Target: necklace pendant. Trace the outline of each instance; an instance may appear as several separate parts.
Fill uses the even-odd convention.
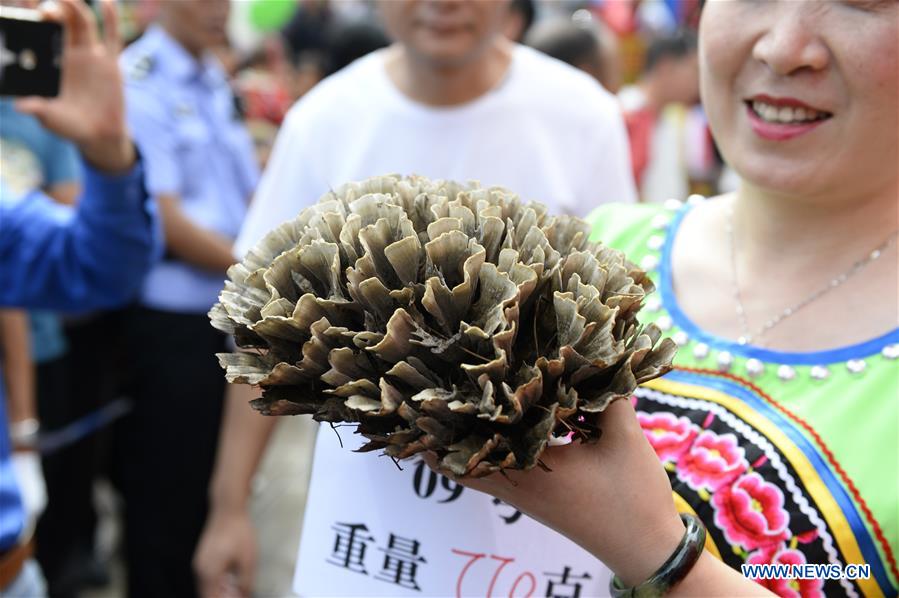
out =
[[[742,336],[738,337],[737,342],[740,345],[747,345],[750,341],[751,343],[751,336],[741,335]]]

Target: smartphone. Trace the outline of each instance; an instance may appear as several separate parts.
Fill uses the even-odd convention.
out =
[[[38,11],[20,8],[0,6],[0,96],[28,96],[33,95],[49,97],[55,96],[59,93],[63,28],[59,23],[43,21]]]

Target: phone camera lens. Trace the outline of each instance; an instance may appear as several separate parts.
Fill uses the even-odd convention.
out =
[[[33,50],[28,49],[24,49],[19,55],[19,65],[22,69],[30,71],[35,69],[37,66],[37,57]]]

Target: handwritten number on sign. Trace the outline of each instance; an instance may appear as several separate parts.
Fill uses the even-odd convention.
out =
[[[522,595],[526,598],[531,598],[535,589],[537,584],[534,575],[529,572],[525,572],[519,576],[515,581],[510,592],[509,597],[514,598],[514,596],[519,584],[527,577],[530,581],[531,585],[526,594]]]
[[[464,556],[471,557],[469,561],[463,567],[457,580],[456,589],[456,598],[462,598],[462,583],[469,568],[476,562],[486,556],[484,553],[474,553],[456,549],[452,549],[452,553]]]
[[[414,489],[417,496],[423,499],[427,499],[431,497],[437,489],[438,479],[441,487],[449,493],[446,498],[436,501],[440,503],[450,503],[457,499],[463,491],[464,487],[446,477],[435,472],[426,466],[423,461],[419,461],[416,466],[413,478]]]
[[[500,561],[500,565],[496,569],[488,587],[487,594],[488,598],[491,596],[497,580],[503,568],[515,559],[509,558],[500,557],[495,555],[491,555],[491,559],[495,560]]]
[[[478,553],[456,549],[452,549],[451,553],[470,558],[463,567],[457,580],[456,587],[456,598],[462,598],[462,586],[466,575],[471,567],[478,561],[486,557],[486,553]],[[530,581],[530,586],[525,593],[521,595],[524,598],[531,598],[537,585],[536,579],[532,573],[525,571],[518,576],[513,583],[509,594],[509,598],[515,598],[515,593],[521,583],[526,580]],[[490,555],[491,559],[499,563],[490,581],[486,594],[486,598],[492,598],[492,593],[502,570],[509,564],[514,562],[514,558],[495,555]]]

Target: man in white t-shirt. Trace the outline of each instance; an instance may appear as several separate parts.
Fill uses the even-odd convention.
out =
[[[393,172],[459,180],[479,179],[485,185],[504,185],[530,199],[542,201],[551,211],[585,215],[602,202],[630,202],[636,198],[629,168],[626,133],[615,98],[582,73],[525,46],[509,44],[491,33],[489,47],[474,47],[467,63],[453,67],[450,60],[460,60],[447,48],[444,68],[436,68],[434,54],[440,46],[463,45],[454,39],[486,33],[445,34],[426,23],[395,32],[397,20],[403,28],[405,2],[385,2],[381,9],[390,30],[404,43],[367,55],[321,83],[290,109],[272,156],[235,247],[240,256],[270,230],[319,198],[325,192],[346,182]],[[420,9],[448,20],[435,4],[421,3]],[[477,11],[502,13],[492,2]],[[434,50],[427,45],[432,37]]]
[[[528,48],[508,42],[501,33],[508,2],[448,2],[437,0],[386,0],[379,3],[384,24],[396,44],[362,58],[318,85],[290,110],[234,249],[239,257],[275,226],[293,217],[329,190],[346,182],[391,172],[506,186],[528,200],[538,200],[555,212],[584,215],[603,202],[635,202],[626,132],[616,99],[586,74]],[[245,404],[258,393],[245,386],[231,389],[212,489],[212,512],[194,562],[204,595],[221,593],[220,584],[233,573],[242,591],[251,589],[255,545],[246,507],[249,482],[275,421],[254,415]]]

